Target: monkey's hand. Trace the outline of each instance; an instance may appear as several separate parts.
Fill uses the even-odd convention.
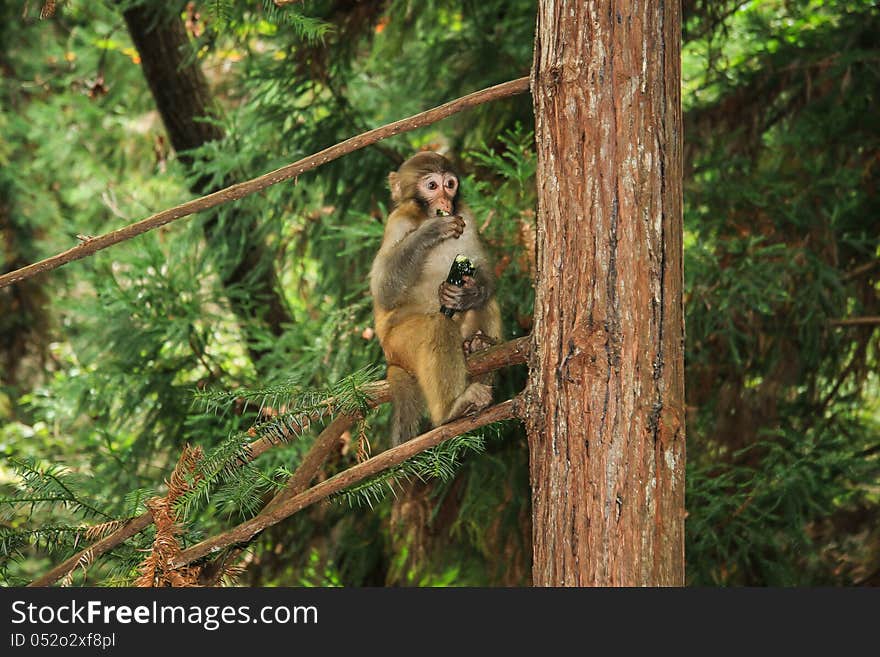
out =
[[[439,242],[451,238],[457,238],[461,236],[465,228],[465,222],[462,216],[458,215],[448,215],[446,216],[439,216],[429,219],[424,225],[426,232]]]
[[[440,285],[438,293],[440,303],[442,307],[450,308],[455,311],[463,311],[483,305],[487,298],[487,291],[479,284],[476,279],[470,276],[462,276],[463,286],[460,287],[449,283],[445,281]]]

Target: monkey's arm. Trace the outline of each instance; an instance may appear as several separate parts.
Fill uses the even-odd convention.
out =
[[[421,275],[425,258],[430,250],[445,239],[460,236],[464,229],[464,221],[459,215],[433,218],[423,222],[418,228],[408,234],[384,254],[380,253],[373,271],[376,301],[382,308],[393,309],[405,302],[407,293],[418,281]]]
[[[467,276],[463,277],[464,283],[461,287],[445,282],[440,285],[438,297],[441,305],[457,311],[463,311],[475,308],[481,308],[493,297],[495,290],[495,278],[483,270],[485,268],[478,268],[474,277]]]

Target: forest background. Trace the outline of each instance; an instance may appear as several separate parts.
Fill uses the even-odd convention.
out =
[[[418,148],[449,150],[467,174],[464,190],[494,256],[508,339],[529,334],[534,294],[535,168],[532,105],[525,94],[478,107],[416,132],[393,137],[261,193],[151,233],[0,292],[0,582],[26,584],[125,518],[141,514],[173,469],[185,444],[201,446],[208,456],[198,491],[178,506],[186,546],[253,515],[302,459],[312,439],[309,432],[237,469],[223,467],[244,436],[283,425],[311,403],[382,376],[366,278],[388,207],[386,174]],[[691,585],[870,585],[880,583],[880,330],[879,112],[880,10],[866,0],[683,1],[683,41],[687,459],[686,577]],[[6,272],[205,192],[264,173],[364,131],[491,85],[529,74],[533,53],[535,6],[531,0],[313,1],[289,4],[224,0],[205,2],[7,2],[0,3],[0,229],[3,235],[2,270]],[[394,497],[412,472],[396,470],[266,530],[223,578],[244,585],[524,585],[530,582],[531,539],[527,450],[521,425],[511,422],[466,437],[419,470],[434,476],[427,513],[410,519],[427,528],[414,548],[391,531]],[[131,585],[156,534],[150,528],[70,574],[69,584]],[[387,407],[349,430],[320,474],[324,479],[387,447]],[[149,85],[142,34],[152,30],[182,38],[181,60],[158,72],[179,121],[171,127]],[[524,366],[501,373],[496,398],[507,399],[525,383]],[[167,83],[195,68],[208,82],[200,94]]]

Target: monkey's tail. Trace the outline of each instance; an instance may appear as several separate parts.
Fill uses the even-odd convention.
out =
[[[403,369],[394,365],[388,366],[387,379],[391,392],[393,408],[391,431],[391,438],[392,446],[397,446],[414,437],[418,433],[425,406],[424,400],[416,378]]]

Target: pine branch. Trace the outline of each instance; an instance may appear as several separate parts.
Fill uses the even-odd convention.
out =
[[[41,577],[33,581],[29,586],[33,587],[48,586],[62,578],[75,569],[80,562],[81,558],[90,553],[93,559],[103,554],[117,546],[129,538],[139,533],[151,525],[153,521],[151,513],[147,512],[130,520],[121,528],[87,548],[77,553]]]
[[[67,547],[72,543],[74,547],[80,538],[89,528],[81,526],[44,525],[35,529],[0,526],[0,556],[7,558],[19,551],[24,545],[33,545],[37,546],[44,545],[48,552],[52,552]]]
[[[303,173],[386,138],[427,126],[464,110],[481,104],[526,92],[529,88],[529,77],[523,77],[464,96],[435,108],[363,133],[281,168],[245,182],[236,184],[161,212],[106,234],[88,239],[74,247],[56,255],[0,276],[0,288],[10,285],[54,269],[182,218],[252,194],[289,179],[295,179]]]
[[[233,405],[253,403],[258,405],[260,414],[267,414],[270,419],[252,427],[247,433],[233,436],[214,448],[203,460],[199,469],[201,476],[199,483],[175,502],[184,517],[191,515],[192,508],[202,499],[206,500],[217,484],[227,481],[233,476],[234,471],[255,458],[252,450],[254,443],[247,443],[247,436],[259,435],[271,444],[287,442],[305,433],[314,421],[319,421],[328,416],[339,415],[332,427],[341,426],[339,418],[345,423],[328,446],[328,453],[333,443],[350,424],[349,418],[362,418],[368,410],[385,401],[381,396],[373,398],[370,393],[377,384],[367,379],[376,375],[377,367],[367,367],[347,376],[327,390],[320,392],[307,392],[284,385],[248,391],[208,392],[199,393],[196,398],[215,410],[224,411]],[[253,488],[238,500],[257,507],[252,509],[252,514],[257,511],[263,499]],[[228,488],[233,494],[227,501],[237,497],[236,490],[241,493],[242,489]],[[323,444],[322,438],[327,439],[327,428],[315,442]]]
[[[272,419],[286,416],[290,422],[307,422],[309,418],[318,419],[333,412],[346,412],[360,409],[365,401],[364,388],[372,383],[379,372],[379,367],[369,366],[358,370],[323,390],[304,390],[296,384],[289,382],[258,389],[236,390],[195,390],[193,402],[202,404],[205,409],[222,415],[236,407],[242,414],[251,406],[257,406],[259,415]]]
[[[29,460],[23,460],[13,458],[9,460],[31,494],[25,496],[0,499],[0,504],[31,504],[60,502],[78,507],[87,515],[97,516],[112,520],[110,516],[99,509],[80,499],[59,474],[63,471],[56,466],[49,466],[42,470],[34,463]]]
[[[263,530],[317,502],[388,469],[399,465],[411,457],[455,437],[491,423],[516,417],[518,408],[517,398],[491,407],[476,415],[462,418],[436,428],[403,444],[385,451],[322,482],[285,501],[270,511],[262,514],[212,538],[201,542],[182,552],[172,566],[176,568],[181,568],[229,546],[247,543]]]
[[[79,564],[80,558],[88,552],[93,560],[149,527],[153,522],[152,514],[145,512],[127,522],[121,527],[93,545],[77,553],[41,577],[33,581],[29,586],[49,586],[68,574]],[[294,490],[298,493],[302,493],[317,473],[343,432],[356,419],[341,415],[323,430],[299,467],[290,479],[285,490]],[[513,365],[526,363],[530,349],[530,336],[525,336],[471,355],[467,360],[468,372],[475,376]],[[387,382],[383,380],[370,385],[366,391],[371,407],[390,401],[390,393]],[[249,444],[247,449],[248,461],[253,460],[278,443],[267,437],[261,437]],[[384,453],[364,463],[368,463],[382,457]]]

